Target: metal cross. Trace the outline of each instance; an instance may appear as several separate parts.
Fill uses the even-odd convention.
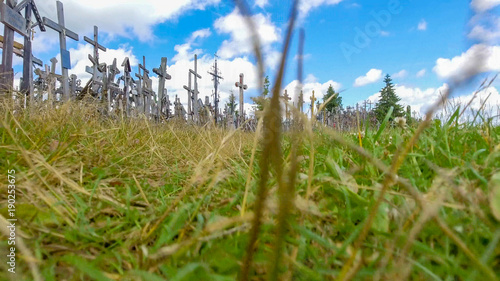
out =
[[[43,16],[43,24],[58,32],[59,32],[60,50],[61,57],[62,81],[63,94],[65,99],[68,100],[69,98],[69,92],[68,71],[71,67],[70,53],[66,49],[66,36],[76,41],[79,41],[79,36],[74,32],[70,30],[65,27],[64,10],[62,2],[57,1],[57,6],[58,24],[49,19]]]
[[[215,124],[217,124],[218,114],[218,105],[219,101],[218,94],[218,85],[220,84],[219,79],[223,79],[218,69],[217,60],[217,55],[215,55],[215,62],[213,67],[212,68],[212,72],[207,73],[213,76],[212,80],[214,81],[214,90],[215,88],[214,95],[214,116]]]
[[[157,114],[159,119],[161,117],[161,113],[164,106],[163,101],[164,103],[164,98],[166,94],[165,91],[165,80],[169,80],[171,79],[171,75],[167,73],[167,58],[162,56],[161,60],[161,64],[159,68],[155,68],[154,67],[153,72],[158,75],[159,80],[158,93],[158,110]]]
[[[240,73],[239,78],[239,82],[237,82],[236,81],[235,86],[239,88],[239,118],[238,124],[239,122],[238,127],[242,125],[244,121],[245,116],[244,115],[244,95],[243,97],[244,90],[247,90],[248,88],[249,87],[245,84],[244,83],[244,74],[242,73]]]
[[[194,114],[194,122],[198,123],[199,121],[199,113],[198,94],[199,94],[198,89],[198,84],[197,79],[202,79],[201,75],[198,74],[197,69],[197,56],[195,53],[194,58],[194,70],[191,69],[188,71],[194,75],[194,80],[193,99],[193,105],[192,103]]]

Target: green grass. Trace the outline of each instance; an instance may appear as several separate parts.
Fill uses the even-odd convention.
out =
[[[66,104],[57,109],[14,112],[5,102],[1,112],[0,182],[7,183],[7,170],[16,169],[18,231],[34,260],[18,251],[16,280],[34,280],[29,263],[37,267],[43,280],[236,280],[246,253],[260,172],[257,162],[261,155],[261,146],[254,146],[255,133],[231,132],[213,128],[188,127],[173,123],[157,124],[141,119],[101,118],[93,106],[82,104]],[[487,280],[500,278],[500,224],[492,210],[496,207],[491,195],[499,183],[491,178],[500,172],[500,128],[487,123],[476,126],[454,123],[452,119],[442,124],[433,122],[409,152],[398,171],[398,179],[391,184],[364,239],[356,242],[386,178],[383,168],[389,167],[399,146],[409,141],[417,129],[386,127],[383,131],[366,130],[361,146],[368,155],[360,153],[358,133],[339,136],[336,132],[319,128],[312,133],[302,132],[303,140],[297,151],[296,194],[284,242],[284,255],[279,268],[282,277],[291,280],[333,280],[345,271],[344,278],[358,280]],[[278,182],[272,176],[250,280],[262,280],[268,273],[273,260],[277,214],[279,209]],[[285,173],[290,169],[293,136],[285,134],[281,141]],[[7,217],[7,184],[0,186],[0,215]],[[241,211],[247,178],[251,179],[244,216]],[[6,263],[0,262],[0,280],[9,279]],[[0,239],[0,258],[7,255],[7,240]],[[409,185],[417,191],[423,204],[408,189]],[[254,148],[256,153],[254,163],[250,163]]]

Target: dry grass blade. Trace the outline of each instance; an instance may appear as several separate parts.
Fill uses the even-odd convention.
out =
[[[18,235],[16,238],[16,245],[20,250],[23,255],[25,260],[28,264],[34,280],[37,281],[42,281],[43,279],[36,263],[37,261],[25,244],[22,238]],[[0,230],[6,237],[10,237],[10,234],[8,228],[9,223],[1,214],[0,216]]]

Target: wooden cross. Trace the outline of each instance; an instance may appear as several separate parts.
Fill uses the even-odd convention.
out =
[[[243,124],[245,119],[244,112],[244,90],[247,90],[248,88],[249,87],[245,84],[244,83],[244,74],[242,73],[240,73],[239,78],[239,82],[237,82],[236,81],[235,86],[239,88],[239,116],[238,127],[242,125]]]
[[[315,120],[314,119],[314,103],[316,102],[317,98],[315,98],[315,93],[313,89],[312,94],[311,98],[310,96],[311,104],[311,121]]]
[[[84,35],[84,40],[88,43],[93,46],[93,55],[88,55],[89,60],[92,62],[92,68],[88,67],[86,68],[86,72],[92,74],[92,81],[93,85],[92,89],[95,93],[99,92],[99,87],[107,88],[107,85],[104,85],[104,77],[106,74],[106,64],[100,65],[99,62],[99,50],[106,52],[106,48],[98,43],[98,27],[94,25],[94,33],[93,40],[85,36]]]
[[[95,60],[95,65],[99,65],[99,49],[105,52],[107,51],[106,47],[103,46],[98,43],[98,27],[96,26],[94,26],[94,40],[91,39],[85,36],[84,35],[84,40],[88,43],[94,46],[94,53],[93,57],[90,55],[89,54],[89,58],[93,63]]]
[[[66,43],[66,36],[76,41],[79,41],[79,36],[74,32],[70,30],[65,27],[64,12],[63,4],[59,1],[57,1],[57,6],[58,24],[49,19],[43,16],[43,24],[58,32],[59,33],[60,49],[61,58],[62,80],[62,86],[64,99],[69,100],[69,90],[68,73],[68,69],[71,69],[71,65],[70,54],[67,50]]]
[[[188,117],[188,121],[193,119],[192,103],[194,96],[193,98],[193,94],[194,90],[191,87],[191,74],[189,71],[188,76],[188,86],[183,86],[184,89],[187,90],[188,94],[188,111],[187,113]]]
[[[194,80],[193,99],[193,108],[194,116],[193,114],[194,121],[198,123],[199,121],[199,112],[198,95],[199,93],[198,88],[198,84],[197,79],[202,79],[201,75],[198,74],[197,69],[197,56],[195,53],[194,58],[194,70],[191,69],[188,71],[194,75]]]
[[[41,66],[44,64],[39,60],[34,58],[32,54],[32,41],[34,38],[34,34],[35,32],[34,27],[38,24],[40,31],[45,32],[46,30],[43,21],[39,13],[36,5],[34,0],[25,0],[15,7],[15,11],[20,11],[25,8],[25,17],[27,28],[27,36],[24,37],[24,44],[23,53],[26,54],[23,58],[23,80],[21,84],[21,91],[28,95],[31,98],[33,94],[33,64],[37,64]],[[33,26],[31,26],[31,19],[33,14],[35,16],[36,24]]]
[[[122,79],[124,82],[124,86],[123,91],[125,99],[125,106],[127,114],[129,117],[130,113],[129,94],[133,88],[132,79],[130,75],[130,74],[132,70],[131,69],[130,62],[128,57],[126,57],[121,65],[124,69],[124,76],[123,74]]]
[[[301,89],[301,91],[298,98],[298,107],[300,112],[303,113],[303,107],[304,99],[303,92]]]
[[[286,120],[284,121],[288,121],[290,118],[290,116],[288,108],[288,103],[291,99],[291,98],[288,94],[286,89],[285,88],[285,92],[283,96],[281,97],[284,99],[285,103],[285,116]]]
[[[217,55],[215,55],[215,62],[213,67],[212,72],[208,72],[209,74],[213,76],[214,86],[215,91],[214,92],[214,116],[215,124],[217,124],[218,114],[218,105],[219,101],[218,94],[218,85],[220,84],[219,79],[223,79],[223,78],[220,74],[217,63]]]
[[[146,72],[150,73],[149,72],[145,67],[145,56],[143,56],[143,64],[139,64],[138,67],[138,73],[134,75],[138,78],[137,85],[137,92],[139,104],[135,106],[140,106],[140,112],[145,113],[146,113],[146,103],[145,96],[146,94],[144,88],[145,90],[145,82],[144,80]],[[141,74],[141,70],[143,70],[144,74]]]
[[[369,106],[369,111],[371,111],[372,106],[373,102],[370,100],[369,99],[367,103]]]
[[[27,0],[17,5],[17,1],[13,0],[7,0],[6,3],[0,2],[0,16],[1,14],[0,22],[4,24],[4,34],[2,58],[2,64],[0,70],[1,75],[0,86],[5,90],[9,90],[13,88],[14,75],[12,67],[14,50],[14,33],[16,32],[22,35],[26,42],[30,37],[28,30],[31,30],[31,16],[34,4]],[[32,90],[32,64],[30,68],[25,66],[23,70],[23,75],[29,70],[28,76],[23,76],[25,82],[20,86],[27,87]],[[30,65],[32,60],[31,53],[31,43],[24,45],[24,50],[27,55],[23,60],[23,65]],[[25,15],[27,17],[23,17],[19,12],[24,8],[26,8]],[[39,16],[35,5],[35,15]],[[43,24],[39,26],[43,30],[45,29]]]
[[[118,99],[119,106],[123,111],[123,102],[124,98],[122,96],[122,91],[119,87],[119,80],[115,82],[117,74],[120,74],[120,71],[117,66],[117,60],[116,57],[113,61],[112,65],[108,66],[108,73],[107,82],[108,86],[106,87],[108,91],[108,106],[111,106],[111,100],[113,100],[116,96]]]
[[[169,99],[169,95],[167,94],[165,94],[165,102],[164,104],[166,108],[165,112],[166,118],[167,119],[169,119],[171,114],[170,111],[170,109],[171,103]]]
[[[153,72],[158,75],[159,80],[158,93],[158,102],[159,100],[157,116],[160,117],[161,112],[164,105],[163,104],[165,94],[165,84],[166,80],[170,80],[171,79],[171,75],[167,73],[167,58],[162,56],[161,60],[161,64],[159,68],[155,68],[154,67]]]

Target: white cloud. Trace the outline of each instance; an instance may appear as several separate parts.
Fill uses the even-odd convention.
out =
[[[304,112],[307,112],[310,108],[312,93],[314,90],[316,100],[322,102],[322,98],[326,93],[330,85],[333,87],[336,92],[340,91],[342,86],[340,83],[330,80],[324,83],[320,83],[317,78],[313,74],[309,74],[306,78],[302,87],[304,99]],[[299,86],[298,80],[294,80],[284,87],[282,94],[286,89],[288,93],[292,98],[292,101],[297,105],[298,97],[297,87]]]
[[[221,0],[183,0],[169,1],[166,3],[162,0],[130,0],[126,1],[120,0],[88,0],[84,1],[76,0],[64,0],[65,22],[67,27],[81,36],[92,33],[94,24],[111,36],[121,36],[132,39],[137,39],[141,41],[149,41],[155,38],[152,28],[157,24],[176,19],[183,13],[190,10],[202,10],[209,6],[218,4]],[[56,1],[38,1],[37,6],[42,16],[45,16],[51,19],[57,19],[56,10]],[[56,33],[51,30],[46,33],[53,37]]]
[[[498,5],[500,5],[500,0],[472,0],[471,3],[471,5],[475,11],[480,12],[484,12]]]
[[[474,39],[478,40],[482,42],[495,42],[495,41],[500,39],[500,18],[496,17],[497,18],[491,19],[489,20],[488,25],[490,26],[486,26],[483,24],[479,24],[475,25],[469,33],[468,36],[470,39]]]
[[[209,28],[204,28],[206,29],[201,29],[194,32],[191,35],[188,39],[186,43],[174,46],[174,50],[178,53],[172,58],[172,61],[187,60],[189,60],[194,57],[194,54],[201,54],[203,51],[200,49],[192,49],[192,45],[196,44],[196,40],[199,38],[203,39],[208,37],[212,34]]]
[[[382,78],[382,70],[376,69],[372,69],[368,71],[365,76],[357,77],[354,83],[354,87],[359,87],[374,83],[378,81]]]
[[[402,70],[398,72],[393,74],[392,77],[393,78],[404,78],[408,76],[408,71],[403,69],[404,70]]]
[[[387,31],[382,30],[381,32],[380,30],[380,35],[384,37],[387,37],[391,35],[391,33]]]
[[[335,5],[343,1],[341,0],[308,0],[306,1],[301,1],[298,8],[299,14],[299,19],[304,20],[302,19],[306,18],[310,11],[321,6],[326,5]]]
[[[218,51],[218,54],[221,58],[228,59],[243,55],[253,54],[252,36],[243,16],[240,14],[238,9],[234,9],[232,13],[218,19],[214,23],[215,30],[220,34],[230,34],[230,39],[223,41]],[[272,44],[280,40],[280,29],[273,24],[270,15],[265,15],[260,13],[252,16],[252,18],[256,26],[258,35],[264,51],[265,55],[275,55],[276,51],[273,49]]]
[[[427,71],[425,68],[417,72],[416,77],[419,78],[424,77]]]
[[[478,44],[473,46],[468,50],[460,55],[450,59],[440,58],[436,61],[436,65],[433,69],[436,74],[441,78],[446,79],[450,79],[456,81],[461,81],[481,73],[496,71],[500,71],[500,64],[498,63],[500,60],[500,46],[490,46],[482,44]]]
[[[91,74],[85,72],[86,66],[92,66],[91,62],[88,58],[88,54],[93,54],[93,46],[86,44],[78,44],[78,47],[75,49],[70,49],[71,56],[72,62],[72,68],[69,72],[70,75],[73,74],[77,75],[78,79],[81,79],[83,85],[91,78]],[[137,66],[139,61],[133,53],[133,49],[126,44],[118,49],[109,49],[105,52],[99,51],[99,62],[108,64],[106,65],[111,65],[114,59],[117,58],[117,65],[121,72],[121,76],[123,73],[123,69],[121,65],[125,58],[128,57],[130,61],[131,66],[133,67]],[[60,73],[61,61],[59,55],[58,60],[58,64],[56,69],[56,73]],[[142,57],[141,62],[142,64]]]
[[[210,36],[211,34],[210,28],[206,28],[204,29],[198,30],[192,33],[190,40],[191,41],[193,41],[197,39],[198,38],[206,38]]]
[[[259,7],[261,8],[265,8],[266,5],[267,7],[268,3],[269,5],[268,0],[255,0],[255,4],[254,5]]]
[[[400,104],[405,106],[410,105],[412,112],[416,111],[419,116],[425,115],[430,108],[432,106],[439,101],[440,97],[449,89],[449,85],[445,83],[440,88],[429,88],[425,89],[408,87],[403,85],[395,85],[395,93],[401,98]],[[493,87],[490,87],[478,93],[469,108],[476,111],[480,109],[481,105],[486,101],[484,108],[489,116],[495,115],[497,109],[500,104],[500,95],[497,89]],[[475,93],[470,93],[470,94],[452,98],[447,101],[447,106],[438,110],[437,115],[443,114],[445,116],[452,114],[455,106],[459,105],[463,108],[471,100]],[[380,93],[376,93],[367,99],[375,103],[380,99]],[[488,100],[485,99],[489,96]]]
[[[421,115],[425,114],[428,109],[435,103],[436,103],[440,96],[440,93],[444,93],[448,86],[447,84],[442,84],[444,85],[436,89],[437,88],[431,88],[425,89],[406,87],[408,86],[395,85],[395,91],[397,95],[401,98],[400,104],[405,105],[409,105],[412,107],[412,111],[415,111]],[[376,93],[367,99],[375,103],[380,99],[380,93]]]
[[[423,31],[427,30],[428,23],[423,19],[419,22],[417,29],[419,29],[417,30]]]

